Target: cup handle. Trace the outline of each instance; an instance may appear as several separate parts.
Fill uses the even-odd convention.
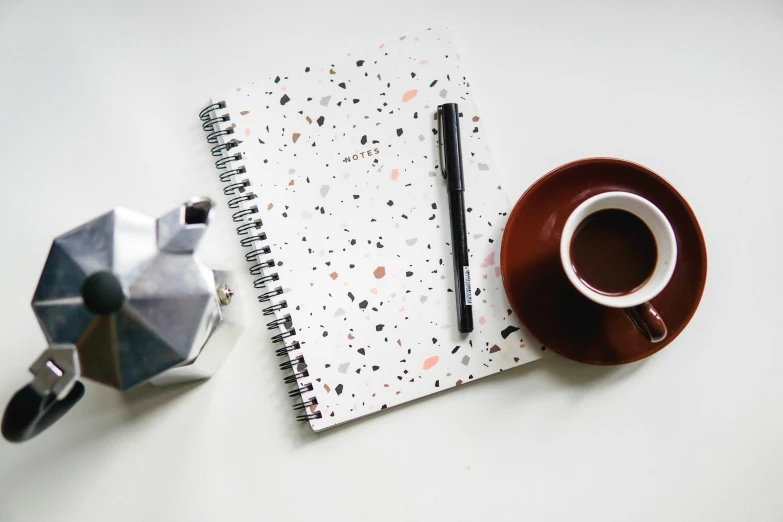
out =
[[[624,309],[626,313],[639,331],[643,335],[652,343],[657,343],[665,339],[668,333],[667,328],[661,316],[656,309],[648,302],[642,303],[644,304]]]

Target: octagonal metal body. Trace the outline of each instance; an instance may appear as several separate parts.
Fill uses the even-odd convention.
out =
[[[211,201],[200,199],[182,205],[157,220],[125,208],[117,208],[55,238],[32,301],[32,307],[49,344],[71,344],[76,347],[82,376],[125,391],[150,379],[163,384],[207,377],[215,371],[241,332],[237,302],[223,307],[215,290],[219,284],[231,284],[229,271],[212,271],[193,256],[193,251],[207,227]],[[124,299],[120,307],[110,313],[93,313],[82,296],[86,279],[99,272],[109,272],[120,282]]]

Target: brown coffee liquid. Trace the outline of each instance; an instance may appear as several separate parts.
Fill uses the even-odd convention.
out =
[[[608,295],[621,295],[630,293],[641,287],[651,276],[657,261],[657,246],[653,234],[644,222],[632,213],[618,209],[605,209],[590,215],[578,226],[572,238],[570,249],[572,266],[580,280],[595,291]]]

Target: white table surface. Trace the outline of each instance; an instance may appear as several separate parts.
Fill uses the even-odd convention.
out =
[[[454,28],[496,156],[513,199],[543,173],[569,160],[596,155],[617,156],[645,164],[671,181],[695,208],[708,243],[709,273],[704,300],[689,327],[671,346],[644,362],[611,368],[585,366],[556,357],[317,435],[295,421],[265,328],[251,327],[219,373],[205,384],[124,396],[92,383],[83,401],[52,429],[25,445],[0,444],[0,521],[109,521],[382,520],[779,521],[783,519],[783,344],[780,340],[781,204],[783,169],[783,4],[779,1],[443,1],[398,0],[377,5],[356,1],[40,2],[0,1],[0,150],[3,159],[0,241],[3,282],[0,328],[0,401],[30,380],[27,368],[46,344],[28,304],[53,237],[119,204],[156,216],[193,195],[208,194],[224,201],[196,116],[210,94],[272,71],[316,61],[441,21]]]

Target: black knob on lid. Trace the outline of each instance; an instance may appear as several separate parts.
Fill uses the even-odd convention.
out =
[[[110,272],[102,271],[90,275],[85,281],[82,287],[81,292],[84,303],[87,308],[95,314],[104,315],[110,314],[120,309],[125,301],[125,296],[120,282],[116,276]]]

